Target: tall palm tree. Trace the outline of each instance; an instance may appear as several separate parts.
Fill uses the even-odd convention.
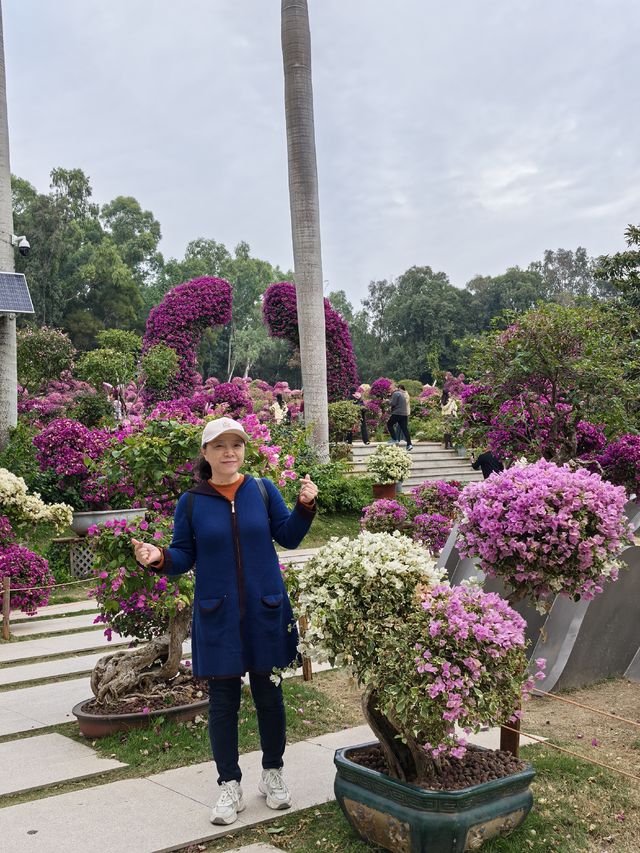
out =
[[[0,1],[0,271],[14,272],[14,258],[11,240],[13,229],[11,182],[6,92],[6,86],[1,3]],[[0,314],[0,448],[4,446],[8,436],[8,429],[17,424],[17,379],[16,356],[16,328],[15,315]]]
[[[284,70],[289,188],[301,363],[304,392],[305,422],[313,424],[313,442],[321,458],[328,459],[328,409],[325,328],[317,171],[314,130],[310,32],[307,0],[281,0],[281,34]]]

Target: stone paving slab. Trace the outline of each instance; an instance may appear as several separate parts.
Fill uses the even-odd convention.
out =
[[[8,666],[0,669],[0,686],[4,686],[74,673],[85,673],[91,671],[99,659],[109,651],[104,650],[98,653],[78,655],[73,657],[61,658],[38,663],[29,663],[22,665]]]
[[[75,704],[92,696],[89,677],[18,689],[0,693],[0,735],[10,734],[75,721],[71,711]],[[5,721],[1,718],[4,711]]]
[[[113,647],[117,645],[128,644],[132,638],[118,638],[114,634],[114,639],[110,644],[103,633],[104,628],[96,626],[95,630],[31,640],[25,640],[20,642],[0,644],[0,663],[11,663],[45,656]]]
[[[0,767],[11,768],[11,772],[0,774],[0,796],[10,793],[14,794],[38,787],[50,785],[73,779],[81,779],[110,770],[128,766],[116,760],[99,757],[93,749],[56,733],[51,733],[0,744]]]
[[[53,615],[65,615],[80,611],[90,610],[97,611],[98,607],[96,600],[92,598],[86,598],[88,599],[72,602],[61,603],[38,608],[36,615],[32,617],[26,616],[21,613],[12,614],[11,622],[33,621],[41,617]]]
[[[96,614],[85,614],[76,616],[68,616],[62,615],[58,618],[35,621],[20,622],[11,624],[11,633],[17,637],[37,635],[47,633],[57,633],[84,628],[95,628],[94,621]],[[96,626],[104,631],[104,627],[101,623]]]

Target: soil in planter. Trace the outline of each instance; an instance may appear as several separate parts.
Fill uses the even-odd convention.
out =
[[[498,750],[494,751],[479,749],[469,746],[462,760],[452,757],[445,760],[442,775],[435,779],[414,783],[426,790],[451,791],[458,790],[515,774],[525,769],[525,764],[508,752]],[[388,775],[388,767],[382,749],[377,745],[351,751],[346,755],[352,762]]]
[[[164,685],[156,685],[152,693],[144,694],[135,694],[129,697],[125,696],[118,702],[99,705],[94,698],[82,706],[82,712],[103,716],[116,714],[139,713],[146,707],[150,711],[161,710],[183,705],[187,705],[201,701],[208,697],[208,687],[206,679],[197,679],[188,671],[182,671],[171,682]]]

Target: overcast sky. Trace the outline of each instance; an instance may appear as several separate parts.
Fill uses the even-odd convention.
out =
[[[355,304],[366,295],[369,280],[395,277],[411,266],[428,264],[461,287],[476,274],[495,275],[541,257],[545,248],[585,246],[592,256],[621,249],[626,224],[640,222],[640,2],[631,0],[310,0],[314,90],[325,289],[344,289]],[[255,255],[287,269],[291,262],[279,0],[3,0],[12,171],[46,192],[52,167],[80,167],[90,176],[96,202],[104,203],[121,194],[135,196],[162,224],[164,256],[182,257],[188,240],[208,236],[231,247],[245,239]]]

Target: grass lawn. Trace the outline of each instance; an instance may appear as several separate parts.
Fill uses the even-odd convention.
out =
[[[324,515],[320,513],[315,518],[310,530],[301,544],[300,548],[313,548],[322,546],[332,537],[341,537],[345,536],[354,537],[358,535],[360,531],[359,522],[361,513]]]

